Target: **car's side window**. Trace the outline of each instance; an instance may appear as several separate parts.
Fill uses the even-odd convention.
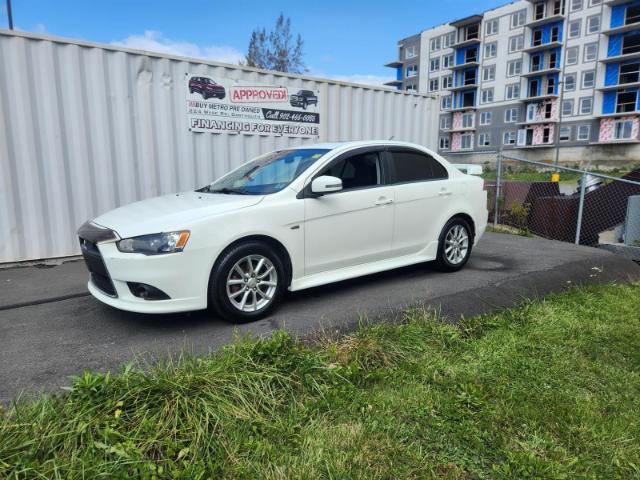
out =
[[[381,174],[379,156],[377,152],[366,152],[368,153],[357,154],[343,159],[332,165],[321,174],[337,177],[341,179],[343,184],[343,190],[370,187],[379,185],[381,181]]]
[[[446,168],[439,162],[429,155],[425,153],[405,150],[406,151],[390,151],[393,175],[393,183],[401,183],[445,179],[449,177]]]

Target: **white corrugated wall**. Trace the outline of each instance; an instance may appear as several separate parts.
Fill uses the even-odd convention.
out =
[[[75,231],[83,222],[120,205],[161,194],[192,189],[204,185],[236,166],[264,152],[285,146],[315,142],[319,140],[239,134],[193,133],[189,131],[185,109],[185,73],[202,74],[320,91],[321,141],[330,141],[391,138],[415,142],[433,148],[436,143],[438,104],[433,98],[384,89],[292,75],[275,74],[220,64],[50,37],[0,30],[0,263],[79,254]]]

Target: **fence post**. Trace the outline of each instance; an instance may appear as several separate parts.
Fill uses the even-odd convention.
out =
[[[581,228],[583,214],[584,202],[586,188],[586,184],[587,172],[583,171],[581,179],[581,184],[579,205],[577,221],[576,229],[575,242],[576,246],[580,244]]]
[[[500,204],[499,206],[501,192],[502,162],[502,153],[500,150],[497,155],[496,172],[496,183],[495,194],[494,217],[494,227],[499,224],[499,218],[500,212],[499,213]]]

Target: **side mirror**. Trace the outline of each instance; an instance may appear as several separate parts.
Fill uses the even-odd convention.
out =
[[[343,188],[341,179],[336,177],[330,176],[321,176],[316,178],[312,181],[311,188],[312,193],[321,195],[326,193],[335,192],[342,190]]]

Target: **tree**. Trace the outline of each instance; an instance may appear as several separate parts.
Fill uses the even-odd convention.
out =
[[[285,18],[282,13],[276,20],[275,28],[268,33],[264,28],[258,28],[252,32],[245,61],[247,66],[290,73],[301,73],[306,69],[302,59],[303,53],[303,41],[299,33],[294,40],[291,31],[291,23],[290,18]]]

